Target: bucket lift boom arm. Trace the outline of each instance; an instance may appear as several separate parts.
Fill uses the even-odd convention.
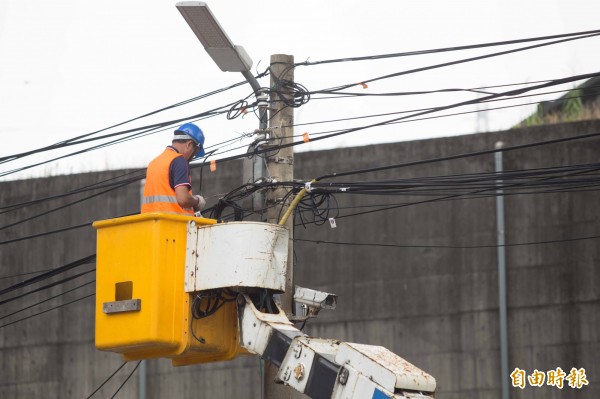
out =
[[[370,399],[429,399],[434,397],[436,383],[433,377],[383,347],[342,342],[336,340],[311,338],[295,327],[277,305],[279,312],[275,314],[259,312],[248,295],[240,294],[238,298],[238,309],[241,346],[279,367],[277,381],[286,385],[314,399]]]

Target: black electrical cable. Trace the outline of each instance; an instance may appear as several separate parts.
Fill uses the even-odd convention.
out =
[[[67,277],[55,282],[46,285],[19,295],[5,300],[0,301],[0,305],[3,305],[32,294],[48,289],[53,287],[81,277],[90,273],[95,272],[96,268],[71,276]]]
[[[351,57],[347,57],[335,59],[316,61],[307,61],[295,63],[294,66],[312,66],[332,63],[349,62],[392,58],[410,56],[430,54],[445,52],[468,50],[488,47],[508,45],[529,42],[555,39],[575,36],[579,36],[600,33],[600,30],[585,31],[545,36],[536,37],[484,43],[451,47],[395,53],[369,56]]]
[[[74,137],[70,139],[61,141],[48,146],[21,153],[0,157],[0,164],[6,162],[7,160],[11,160],[41,152],[41,151],[59,148],[69,143],[83,139],[104,131],[147,117],[174,108],[226,91],[242,85],[246,84],[246,81],[241,81],[239,82],[224,88],[219,89],[195,97],[145,114],[128,120],[99,130]]]
[[[140,362],[139,360],[134,368],[126,378],[123,382],[118,388],[116,392],[111,396],[111,399],[114,399],[118,393],[128,381],[135,372],[141,363],[141,359]]]
[[[0,206],[0,214],[8,213],[19,209],[56,199],[68,197],[90,191],[106,188],[113,188],[122,184],[135,182],[145,178],[145,174],[146,168],[142,169],[139,169],[108,179],[75,189],[76,190],[71,190],[61,194],[52,195],[31,200],[19,203],[15,203],[8,205]],[[114,181],[111,183],[106,183],[137,172],[142,172],[142,175],[120,181]]]
[[[300,238],[294,238],[293,241],[306,242],[318,244],[344,245],[357,246],[382,247],[387,248],[405,248],[428,249],[486,249],[502,247],[527,246],[534,245],[542,245],[562,243],[596,239],[600,239],[600,235],[592,235],[594,236],[577,237],[562,239],[516,243],[509,243],[501,245],[496,244],[488,245],[473,245],[465,246],[443,245],[409,245],[385,243],[371,243],[349,242],[304,239]]]
[[[282,79],[276,80],[276,92],[280,98],[280,100],[285,102],[287,106],[297,107],[307,102],[309,98],[310,94],[305,88],[293,82],[289,82]],[[461,60],[450,63],[440,64],[434,66],[408,71],[399,72],[394,74],[368,80],[362,83],[365,83],[396,76],[444,66],[453,65],[456,63],[466,62],[489,57],[506,54],[513,52],[559,43],[584,37],[588,37],[598,35],[595,32],[593,35],[564,39],[555,42],[545,43],[518,49],[476,57],[465,60]],[[69,140],[50,146],[51,149],[60,148],[64,146],[83,143],[88,140],[81,140],[81,135],[76,142],[74,139]],[[283,94],[284,88],[292,93],[292,100],[288,99],[289,96]],[[0,174],[1,176],[23,170],[22,168]],[[37,150],[28,152],[28,154],[40,152],[45,149],[39,149]],[[8,156],[13,159],[23,154],[19,154],[12,156]],[[329,89],[321,92],[331,92],[333,89]],[[351,84],[344,87],[350,87],[356,84]],[[210,113],[218,109],[207,111]],[[303,93],[297,96],[296,92]],[[85,137],[91,135],[82,135]],[[100,138],[89,139],[96,140]],[[185,120],[181,118],[179,121]],[[36,166],[43,163],[33,165]],[[44,163],[51,161],[45,161]]]
[[[591,192],[600,191],[600,187],[595,188],[583,187],[565,190],[545,190],[530,192],[519,192],[511,193],[505,192],[501,194],[495,193],[485,193],[471,196],[467,195],[463,195],[459,198],[451,198],[438,201],[439,202],[468,200],[475,199],[483,199],[501,196],[508,197],[518,195],[531,195],[546,194],[569,193]],[[340,210],[361,209],[395,207],[409,204],[406,202],[399,203],[384,203],[366,204],[350,206],[341,206],[336,209]]]
[[[314,138],[310,140],[312,142],[375,127],[390,125],[402,120],[418,116],[466,105],[476,104],[494,98],[504,96],[514,95],[544,87],[562,84],[573,81],[584,79],[591,77],[600,76],[600,72],[591,74],[579,75],[550,82],[545,84],[527,88],[509,91],[492,95],[478,99],[456,103],[427,110],[410,115],[381,122],[353,128],[345,129],[329,134]],[[256,155],[263,154],[278,149],[286,148],[306,143],[302,140],[276,146],[275,148],[269,147],[269,149],[257,149],[255,152]],[[245,158],[248,154],[233,156],[222,158],[215,160],[216,164],[237,159]],[[205,163],[198,163],[196,164],[191,164],[191,168],[203,166]]]
[[[14,169],[0,173],[0,177],[12,174],[51,162],[76,155],[81,154],[133,139],[162,131],[168,129],[168,127],[181,122],[196,118],[201,119],[208,116],[213,116],[227,112],[226,110],[218,111],[222,108],[227,108],[235,104],[235,102],[218,108],[195,115],[155,124],[114,133],[107,134],[98,137],[75,141],[70,141],[59,146],[56,146],[48,150],[53,150],[69,146],[82,144],[87,142],[100,140],[133,132],[135,133],[124,138],[119,138],[109,142],[100,144],[48,160],[43,161]],[[37,152],[46,151],[47,149],[32,151]],[[136,132],[143,129],[146,131]]]
[[[598,36],[600,35],[600,31],[594,31],[593,33],[580,36],[572,37],[534,45],[522,47],[515,49],[503,51],[472,57],[432,65],[403,71],[381,76],[374,78],[363,80],[358,83],[353,83],[323,90],[331,92],[343,90],[354,86],[361,85],[395,77],[397,77],[409,74],[431,70],[480,60],[509,54],[533,49],[576,40]]]
[[[92,254],[60,267],[55,268],[50,271],[46,272],[34,277],[6,288],[0,290],[0,295],[2,295],[38,282],[81,266],[87,264],[95,262],[96,254]]]
[[[68,302],[49,309],[28,316],[3,325],[0,325],[0,328],[8,327],[9,326],[17,323],[46,313],[51,311],[77,302],[86,299],[95,295],[95,293],[93,293],[85,296]]]
[[[508,186],[499,183],[495,186],[491,186],[466,193],[461,193],[443,196],[430,199],[407,203],[395,206],[360,212],[348,215],[339,216],[338,219],[354,216],[369,214],[403,207],[444,201],[455,198],[459,198],[468,195],[478,194],[500,189],[500,188],[504,189]],[[549,177],[543,177],[540,181],[546,181],[560,177],[551,176]],[[524,183],[511,183],[508,187],[518,186]],[[577,171],[572,173],[572,175],[577,175],[586,172],[584,171]]]
[[[560,139],[557,141],[531,143],[522,147],[514,147],[514,149],[519,148],[524,148],[532,146],[550,144],[556,142],[560,142],[573,140],[578,139],[587,138],[599,135],[599,133],[594,133],[586,135],[578,136],[568,138]],[[479,155],[496,152],[501,150],[493,150],[491,151],[487,151],[475,153],[461,154],[451,157],[447,157],[428,160],[420,161],[420,163],[426,163],[446,160],[472,156]],[[391,168],[414,165],[419,163],[411,163],[407,164],[394,165]],[[191,168],[204,166],[207,163],[201,163],[197,164],[190,165]],[[339,174],[334,174],[329,177],[342,176]],[[506,152],[512,148],[505,148]],[[375,171],[373,170],[366,170],[369,171]],[[11,239],[9,242],[13,242]],[[224,161],[223,159],[220,161]]]
[[[488,112],[494,110],[512,108],[523,106],[530,106],[534,104],[529,102],[513,105],[489,108],[482,110],[459,112],[448,114],[403,120],[395,122],[386,122],[380,125],[372,127],[388,126],[395,124],[412,122],[424,120],[443,118],[453,116],[482,112]],[[288,127],[295,126],[293,127],[315,124],[345,121],[375,117],[403,114],[422,111],[436,111],[438,107],[428,108],[369,115],[347,118],[342,118],[333,120],[310,122],[285,126]],[[571,90],[564,90],[541,93],[489,100],[481,103],[487,103],[497,101],[501,101],[512,100],[516,98],[521,98],[541,95],[543,94],[573,91]],[[311,132],[311,136],[327,135],[340,133],[343,134],[347,133],[349,129],[338,129],[322,132]],[[563,102],[568,100],[593,96],[593,94],[571,96],[549,101],[556,102]],[[302,133],[291,137],[303,137]],[[242,148],[244,147],[237,147],[226,152]],[[305,142],[298,142],[295,144],[302,144]]]
[[[39,213],[9,224],[0,227],[0,231],[37,218],[66,208],[96,197],[107,193],[116,189],[124,187],[132,183],[133,182],[126,182],[104,191],[87,196],[83,198],[49,210]]]
[[[552,42],[540,44],[502,52],[490,54],[478,57],[473,57],[468,59],[455,61],[450,63],[439,64],[423,68],[419,68],[414,70],[399,72],[397,73],[376,78],[363,82],[361,84],[387,78],[417,72],[424,70],[442,67],[443,66],[453,65],[457,63],[467,62],[499,55],[545,46],[583,38],[595,36],[599,34],[598,31],[589,31],[593,33],[585,36],[569,37],[576,34],[555,35],[551,37],[568,37],[568,38]],[[77,138],[58,143],[49,147],[56,148],[69,144],[72,144]],[[294,93],[292,102],[287,106],[298,106],[298,100],[296,95]],[[303,93],[300,97],[304,98],[308,95],[304,89]],[[356,84],[352,84],[341,87],[343,88],[353,86]],[[339,90],[340,88],[330,89],[328,91]],[[283,95],[281,99],[289,102]],[[19,154],[7,157],[13,159],[13,158]],[[535,39],[525,39],[527,42]],[[92,134],[82,135],[86,137]],[[305,103],[303,99],[300,103]],[[83,142],[81,139],[77,143]],[[12,173],[15,171],[11,171],[7,173]],[[37,150],[33,152],[40,152]],[[282,79],[280,82],[284,82]]]
[[[569,89],[547,91],[536,93],[513,96],[506,98],[499,98],[483,101],[474,105],[486,104],[494,102],[514,100],[517,99],[533,97],[545,95],[561,93],[577,92],[578,89],[569,88]],[[330,97],[314,98],[317,99],[323,99],[332,100],[340,98],[350,98],[364,96],[404,96],[404,93],[393,93],[377,93],[350,95],[345,95],[337,97]],[[542,100],[542,102],[547,102],[562,101],[569,99],[580,98],[590,96],[596,97],[597,93],[591,93],[587,94],[577,95],[571,97],[559,98],[555,100]],[[437,108],[435,107],[430,107],[424,109],[414,110],[411,112],[428,110]],[[588,89],[592,89],[600,87],[600,85],[592,85],[586,88]],[[400,111],[402,112],[388,113],[389,114],[407,113],[412,111]],[[361,119],[361,117],[355,117],[351,119]],[[496,93],[484,93],[490,95]],[[430,91],[433,92],[440,92],[438,91]]]
[[[484,150],[458,154],[449,156],[433,158],[423,160],[406,162],[397,164],[371,168],[362,169],[351,171],[335,173],[323,175],[317,178],[318,181],[329,178],[338,177],[368,173],[393,169],[439,162],[464,158],[468,158],[476,156],[491,154],[498,152],[505,152],[529,148],[545,145],[557,144],[575,140],[579,140],[596,137],[600,136],[599,132],[591,133],[542,141],[518,145],[509,146],[499,149]]]
[[[40,274],[51,270],[53,269],[43,269],[45,270],[41,270],[32,272],[16,274],[17,275],[4,276],[0,277],[0,280],[4,279],[15,278],[33,274]]]
[[[593,73],[591,74],[586,74],[569,77],[542,84],[495,94],[477,99],[460,102],[434,108],[435,109],[427,110],[381,122],[354,128],[350,128],[343,131],[322,136],[311,139],[312,142],[366,129],[380,126],[389,125],[395,122],[428,114],[462,106],[480,103],[494,98],[518,95],[532,90],[566,83],[593,77],[600,76],[600,73]],[[293,146],[304,143],[303,141],[299,141],[279,146],[280,148]]]
[[[438,116],[441,117],[449,116],[453,115],[469,113],[476,112],[480,112],[478,111],[468,111],[470,112],[457,113],[448,115]],[[431,119],[431,117],[430,118],[426,118],[412,119],[414,120]],[[312,134],[315,135],[324,134],[322,133],[317,132]],[[340,132],[344,132],[344,130],[336,130],[335,133]],[[386,115],[395,114],[397,113],[390,113],[386,114],[380,114],[382,115]],[[345,120],[354,119],[358,119],[356,118],[348,118]],[[401,113],[405,113],[410,111],[402,111],[404,112],[399,112]],[[340,121],[345,119],[339,119],[341,120],[337,120],[335,121]],[[137,180],[143,177],[137,177],[139,178],[134,180]],[[562,101],[567,100],[565,99],[561,99]],[[431,108],[429,109],[424,109],[427,110],[431,110]],[[375,116],[381,116],[379,115],[372,115]],[[505,85],[499,85],[502,86],[507,86]],[[496,100],[490,100],[493,101],[498,101]],[[3,207],[2,209],[6,208],[7,207]],[[544,82],[548,82],[546,81],[541,81]],[[498,99],[501,100],[505,100],[503,99]],[[505,108],[503,107],[498,107],[501,108]],[[128,172],[131,173],[135,173],[133,172]],[[417,110],[415,111],[419,111],[421,110]],[[439,117],[435,117],[433,118],[437,118]],[[316,122],[314,123],[318,123],[320,122]],[[328,133],[330,132],[326,132],[324,133]],[[577,96],[580,97],[582,96]],[[575,98],[577,97],[572,97]],[[499,108],[494,108],[497,109]],[[369,116],[364,116],[367,117]],[[357,117],[360,118],[362,117]]]
[[[239,157],[240,156],[236,157],[230,157],[229,159],[225,158],[226,159],[221,159],[220,162],[227,161],[225,160],[238,159]],[[190,167],[194,168],[193,167],[203,166],[207,163],[204,163],[200,164],[196,164]],[[326,137],[321,137],[319,138],[313,139],[313,141],[316,140],[323,138],[325,138]],[[343,133],[348,132],[348,130],[347,130],[343,131],[340,132]],[[355,131],[357,129],[350,129],[351,131]],[[334,135],[341,134],[339,133],[335,133]],[[297,143],[291,143],[295,145]],[[361,127],[363,128],[358,128],[361,129],[366,127]],[[553,84],[556,84],[554,81]],[[381,124],[377,124],[375,125],[379,125]],[[383,122],[386,123],[388,122]],[[288,146],[290,145],[285,145]]]
[[[100,144],[47,160],[17,168],[0,173],[0,177],[2,177],[55,161],[67,158],[76,155],[82,154],[114,144],[118,144],[122,141],[135,136],[148,133],[148,130],[139,133],[135,133],[132,135],[125,138],[119,138],[107,143]],[[141,129],[154,129],[165,128],[165,126],[170,126],[174,123],[187,120],[187,117],[173,121],[165,122],[144,127],[141,128],[131,129],[127,131],[108,134],[97,138],[93,138],[65,144],[60,147],[52,148],[55,149],[62,148],[68,146],[77,145],[92,141],[100,140],[106,138],[131,132],[132,131],[137,131]]]
[[[28,306],[12,312],[7,314],[0,317],[0,321],[1,320],[14,315],[25,311],[34,307],[42,304],[51,300],[67,294],[74,291],[91,284],[95,283],[96,280],[93,280],[68,290],[61,293],[45,299]]]
[[[110,380],[127,364],[127,362],[123,362],[123,364],[116,369],[97,389],[89,395],[86,399],[90,399],[95,394]]]
[[[549,187],[585,183],[596,183],[599,178],[600,163],[589,163],[585,164],[579,164],[521,170],[512,170],[499,173],[495,172],[472,173],[453,175],[421,177],[363,181],[315,183],[311,184],[311,192],[323,193],[342,192],[364,194],[384,192],[395,193],[420,194],[424,189],[428,192],[435,190],[459,189],[466,188],[471,189],[489,187],[493,188],[499,186],[499,181],[503,182],[501,186],[506,189],[523,188],[539,188],[544,185]],[[511,186],[503,186],[508,181],[513,182]],[[513,183],[518,182],[518,187]],[[539,180],[540,176],[545,179]]]
[[[30,239],[42,237],[58,233],[72,230],[84,227],[88,227],[92,225],[94,221],[92,221],[81,224],[54,230],[22,237],[6,240],[0,242],[0,246],[3,245],[13,243]],[[116,217],[123,217],[130,216],[138,214],[138,212],[134,212],[136,213],[131,213],[123,215]]]
[[[496,179],[512,180],[521,179],[517,184],[500,186],[505,190],[516,189],[530,189],[535,188],[537,191],[527,193],[549,193],[561,190],[568,190],[572,191],[576,188],[593,186],[589,183],[597,182],[597,178],[573,179],[563,180],[570,175],[560,175],[559,173],[569,173],[573,176],[595,172],[600,168],[600,164],[592,164],[569,165],[558,167],[542,168],[520,171],[508,171],[501,174],[493,173],[467,174],[435,177],[403,179],[388,181],[363,182],[347,183],[343,182],[325,183],[315,183],[312,189],[319,193],[328,188],[334,191],[345,191],[349,193],[370,194],[369,189],[376,194],[391,194],[396,193],[412,195],[459,195],[465,197],[465,193],[448,193],[446,185],[459,184],[470,190],[477,188],[480,192],[494,190],[500,187]],[[249,190],[243,186],[231,192],[224,197],[233,200],[241,200],[261,188],[274,187],[274,185],[256,185],[248,185],[255,188]],[[289,191],[282,202],[303,187],[302,183],[280,182],[277,186],[287,186],[291,185],[295,188]],[[467,194],[474,198],[489,195],[471,191]],[[423,191],[405,191],[409,189],[418,188],[422,186],[430,191],[435,190],[430,193]],[[523,179],[530,179],[543,177],[543,181],[530,183]],[[540,187],[555,188],[555,191],[547,189],[540,191]],[[482,184],[487,181],[491,181],[489,185]],[[452,197],[435,200],[448,200]],[[388,190],[378,193],[376,190]],[[310,205],[309,210],[316,208]],[[395,186],[402,184],[399,189]],[[554,182],[549,181],[554,178]],[[227,215],[223,219],[228,219]],[[456,180],[447,180],[451,178]]]

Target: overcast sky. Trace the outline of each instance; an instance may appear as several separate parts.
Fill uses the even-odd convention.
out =
[[[201,46],[172,1],[110,0],[97,1],[81,0],[1,0],[0,13],[0,156],[5,156],[98,130],[180,101],[242,81],[242,74],[221,72]],[[254,62],[253,71],[264,72],[273,53],[293,54],[297,62],[383,54],[507,40],[597,29],[600,3],[587,0],[551,1],[493,0],[451,1],[444,0],[360,1],[217,0],[207,3],[233,42],[244,47]],[[469,88],[558,78],[599,71],[599,38],[589,38],[501,57],[384,80],[351,90],[375,93],[456,88]],[[362,131],[297,147],[300,151],[473,133],[478,129],[499,130],[508,128],[532,113],[534,105],[481,113],[415,122]],[[518,47],[512,46],[486,49],[296,68],[295,81],[313,90],[362,81],[400,71]],[[320,99],[316,97],[295,112],[296,124],[439,106],[477,98],[477,94],[463,92],[404,97]],[[144,166],[170,141],[172,129],[151,136],[63,160],[7,176],[12,179],[50,174]],[[220,116],[199,122],[207,137],[206,147],[228,149],[218,144],[258,128],[257,118],[250,114],[232,121]],[[125,126],[132,127],[193,115],[246,97],[252,90],[247,85]],[[347,122],[299,126],[295,133],[318,132],[373,123],[386,119],[374,118]],[[0,165],[1,172],[91,146],[87,144],[61,152],[41,154]],[[561,93],[515,100],[513,104],[557,98]],[[248,139],[234,142],[234,147],[248,145]],[[460,108],[455,111],[472,111],[484,106]],[[490,107],[509,105],[510,101],[486,105]],[[558,89],[574,88],[574,83]],[[267,77],[260,84],[268,85]]]

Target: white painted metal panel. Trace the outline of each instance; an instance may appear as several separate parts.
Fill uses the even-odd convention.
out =
[[[298,331],[288,319],[282,309],[276,304],[278,313],[274,314],[263,313],[257,310],[247,295],[244,295],[244,300],[246,304],[243,309],[240,326],[240,340],[242,347],[255,354],[262,355],[265,351],[274,328],[280,331]]]
[[[396,396],[391,392],[387,391],[373,381],[362,373],[347,364],[345,364],[341,373],[344,373],[343,384],[338,376],[331,399],[348,399],[363,398],[367,399],[376,398],[401,398],[401,396]],[[376,389],[380,391],[378,395],[375,394]]]
[[[290,386],[299,392],[304,393],[316,354],[333,358],[338,349],[339,341],[330,339],[320,339],[304,336],[294,338],[278,372],[278,378],[282,380],[285,384]]]
[[[251,287],[266,288],[283,292],[285,288],[285,274],[287,262],[289,234],[285,227],[273,224],[254,222],[233,222],[206,226],[189,226],[197,231],[197,238],[192,231],[188,233],[188,240],[197,242],[194,246],[188,241],[186,259],[186,268],[185,291],[190,292],[229,287]]]
[[[395,388],[429,392],[435,392],[436,382],[433,377],[402,358],[383,347],[351,343],[341,343],[336,358],[336,363],[341,364],[349,364],[356,369],[360,370],[361,374],[373,380],[387,390],[393,392]]]

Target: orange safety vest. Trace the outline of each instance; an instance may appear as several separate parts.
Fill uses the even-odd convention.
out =
[[[161,155],[151,161],[147,169],[146,180],[142,202],[141,213],[157,212],[188,215],[194,215],[193,208],[183,208],[178,204],[175,190],[169,185],[169,176],[170,166],[174,159],[184,156],[175,151],[167,148]],[[190,187],[190,195],[193,194]]]

